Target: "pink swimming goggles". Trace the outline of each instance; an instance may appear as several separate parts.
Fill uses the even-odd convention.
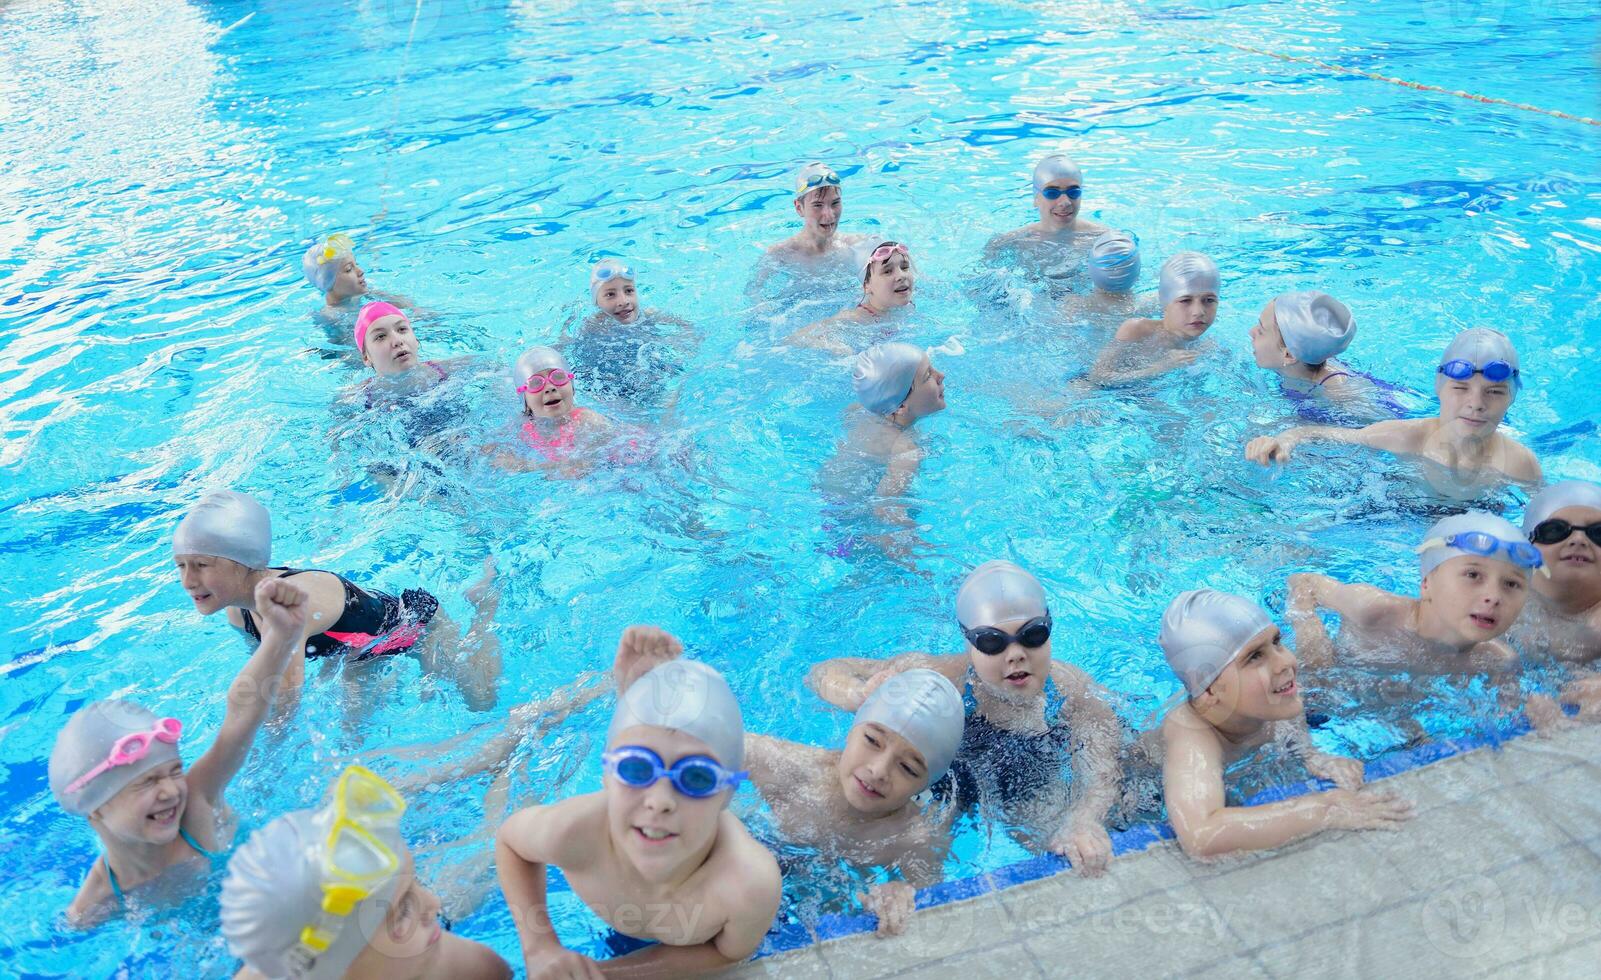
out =
[[[527,383],[516,388],[519,393],[529,393],[536,394],[542,392],[547,387],[561,387],[570,383],[574,376],[571,372],[560,369],[555,369],[550,371],[548,376],[536,374],[530,377]]]
[[[402,311],[394,305],[387,302],[376,301],[365,304],[360,310],[353,332],[354,338],[358,351],[364,352],[364,347],[367,331],[371,324],[377,320],[389,316],[399,316],[403,319],[407,319]]]
[[[132,764],[145,758],[148,754],[153,741],[158,740],[171,744],[177,744],[182,730],[182,723],[174,718],[168,717],[157,720],[150,732],[137,732],[122,736],[114,744],[106,759],[67,787],[69,793],[78,791],[98,776],[116,767]]]

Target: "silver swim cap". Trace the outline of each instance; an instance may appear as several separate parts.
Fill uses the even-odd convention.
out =
[[[601,288],[605,283],[618,279],[636,282],[636,273],[631,265],[615,258],[606,258],[596,262],[591,271],[590,282],[592,299],[597,299]]]
[[[179,523],[173,538],[173,555],[202,555],[225,558],[252,569],[264,569],[270,564],[271,546],[271,519],[265,507],[248,495],[231,491],[215,491],[204,496]]]
[[[1306,364],[1317,365],[1344,351],[1354,339],[1356,326],[1350,310],[1341,302],[1325,293],[1317,291],[1284,292],[1273,300],[1274,315],[1285,346],[1298,361]]]
[[[1041,159],[1034,168],[1032,178],[1035,191],[1039,191],[1051,183],[1060,180],[1068,180],[1082,186],[1082,174],[1078,165],[1064,155],[1052,154]]]
[[[914,345],[898,342],[889,342],[872,347],[858,355],[853,371],[854,386],[858,399],[865,408],[880,415],[892,414],[907,399],[915,383],[925,352]]]
[[[1518,356],[1509,338],[1504,334],[1493,329],[1480,327],[1467,329],[1457,334],[1439,359],[1439,367],[1453,360],[1465,360],[1481,370],[1484,365],[1494,361],[1503,361],[1513,369],[1513,394],[1521,387]]]
[[[673,729],[696,738],[708,745],[715,760],[728,770],[742,769],[744,731],[739,705],[727,682],[717,670],[701,662],[683,659],[675,659],[658,665],[639,678],[620,697],[607,733],[606,746],[611,748],[623,731],[638,725]]]
[[[343,917],[329,917],[337,934],[327,949],[316,956],[308,971],[298,972],[297,951],[303,929],[318,924],[323,900],[323,850],[331,819],[330,809],[288,812],[257,830],[230,858],[220,897],[220,926],[231,953],[270,980],[337,980],[382,929],[397,882],[393,874]],[[399,856],[405,847],[396,828],[370,827],[365,828]]]
[[[1516,527],[1502,517],[1481,511],[1469,512],[1444,518],[1431,527],[1424,537],[1425,546],[1461,534],[1475,532],[1485,533],[1502,541],[1528,544],[1525,535]],[[1533,570],[1517,565],[1504,550],[1499,549],[1492,555],[1480,556],[1466,550],[1441,544],[1434,544],[1420,550],[1420,575],[1425,578],[1439,565],[1455,557],[1468,556],[1489,558],[1509,564],[1527,574]]]
[[[1566,480],[1551,485],[1538,492],[1528,503],[1521,527],[1526,534],[1533,532],[1534,528],[1560,510],[1571,507],[1582,507],[1601,510],[1601,486],[1589,482],[1577,480]]]
[[[1025,620],[1045,615],[1048,609],[1043,585],[1032,574],[1010,561],[994,560],[981,565],[967,576],[959,590],[956,601],[957,618],[962,627],[972,629],[1017,620]]]
[[[75,791],[67,788],[107,760],[118,739],[130,734],[151,732],[159,719],[153,712],[133,702],[112,699],[92,702],[73,714],[57,735],[48,763],[48,780],[53,797],[68,812],[86,816],[98,809],[123,789],[152,769],[180,761],[177,744],[153,738],[143,758],[129,764],[113,766]]]
[[[1265,611],[1256,602],[1209,588],[1183,592],[1172,600],[1164,613],[1158,640],[1170,667],[1183,683],[1192,699],[1204,693],[1255,636],[1274,625]]]
[[[949,769],[962,740],[965,718],[965,709],[961,696],[951,682],[941,674],[926,668],[915,668],[891,676],[870,694],[855,714],[852,726],[876,723],[902,736],[922,754],[927,770],[925,788],[939,779]]]
[[[571,373],[568,363],[560,352],[550,346],[536,346],[524,352],[517,360],[514,368],[517,385],[523,385],[536,373],[557,369]]]
[[[1172,256],[1162,266],[1159,275],[1159,302],[1164,308],[1173,301],[1185,295],[1218,294],[1220,287],[1220,277],[1218,268],[1210,258],[1200,252],[1186,251]]]
[[[303,255],[302,272],[308,282],[321,292],[327,292],[331,287],[343,258],[353,255],[353,241],[345,234],[335,233],[313,243]]]
[[[1135,286],[1140,270],[1140,254],[1137,242],[1130,233],[1119,231],[1108,231],[1097,237],[1092,244],[1089,253],[1089,269],[1092,281],[1098,288],[1112,292],[1131,292]]]

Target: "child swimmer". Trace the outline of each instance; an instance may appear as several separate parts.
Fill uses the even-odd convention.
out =
[[[985,259],[991,261],[1009,252],[1024,261],[1035,274],[1053,279],[1076,277],[1083,252],[1091,237],[1108,231],[1107,227],[1080,215],[1083,187],[1082,171],[1078,165],[1064,155],[1052,154],[1040,159],[1032,173],[1033,200],[1038,220],[1015,230],[997,235],[985,245]]]
[[[1274,848],[1324,830],[1396,829],[1411,816],[1411,804],[1390,793],[1362,789],[1363,767],[1359,761],[1320,753],[1311,748],[1296,676],[1297,662],[1266,613],[1251,601],[1209,589],[1181,593],[1167,606],[1158,640],[1170,667],[1185,685],[1186,699],[1166,715],[1161,726],[1164,793],[1168,816],[1182,849],[1191,857],[1208,858],[1234,852]],[[1226,769],[1275,739],[1301,755],[1310,773],[1335,783],[1337,788],[1251,808],[1227,806],[1224,782]]]
[[[425,671],[451,676],[474,711],[493,707],[501,664],[498,641],[490,630],[499,599],[492,562],[486,562],[484,577],[466,593],[476,613],[465,643],[457,637],[455,626],[439,609],[438,599],[423,589],[407,589],[397,598],[384,592],[368,591],[333,572],[270,566],[272,524],[267,510],[252,497],[227,490],[208,494],[181,520],[173,536],[173,558],[182,586],[203,617],[224,610],[229,624],[254,642],[265,642],[255,597],[261,582],[293,580],[303,591],[307,617],[284,676],[286,706],[297,703],[307,660],[339,656],[353,664],[404,653],[417,656]],[[463,663],[461,647],[471,650]]]
[[[727,808],[734,790],[744,778],[744,733],[739,707],[723,676],[703,663],[676,659],[681,647],[669,633],[637,625],[626,630],[618,652],[622,660],[628,647],[643,648],[660,662],[630,684],[620,675],[621,695],[606,737],[604,790],[516,812],[497,834],[496,863],[530,977],[601,977],[597,962],[560,946],[546,910],[546,865],[560,867],[572,891],[615,931],[654,944],[607,963],[609,970],[678,976],[714,971],[745,960],[757,950],[779,907],[781,884],[777,861]]]
[[[1165,262],[1160,270],[1158,296],[1162,309],[1162,319],[1135,318],[1124,321],[1099,357],[1090,374],[1090,380],[1100,385],[1117,385],[1152,377],[1193,362],[1200,352],[1191,345],[1207,331],[1217,316],[1220,282],[1219,269],[1209,257],[1197,252],[1181,252]]]
[[[570,457],[612,429],[606,416],[590,408],[577,406],[575,375],[560,352],[548,346],[536,346],[520,356],[513,369],[522,406],[522,423],[518,435],[519,442],[536,455],[517,451],[499,450],[494,460],[501,468],[517,472],[542,470],[572,477],[589,472],[588,460]]]
[[[877,246],[865,261],[862,271],[862,297],[856,306],[796,331],[785,342],[789,345],[819,349],[841,357],[857,354],[859,342],[873,332],[881,341],[889,335],[893,312],[912,304],[915,285],[915,274],[907,247],[899,242],[886,241]]]
[[[257,830],[231,858],[220,898],[222,931],[231,952],[246,964],[235,980],[401,980],[510,980],[509,965],[488,947],[443,930],[440,918],[441,900],[417,879],[415,860],[398,827],[407,804],[389,783],[362,766],[350,766],[338,777],[326,806],[286,813]]]
[[[1521,649],[1562,663],[1593,666],[1601,656],[1601,485],[1571,479],[1552,484],[1533,496],[1526,507],[1521,529],[1539,551],[1551,575],[1532,579],[1534,595],[1526,606],[1514,633]],[[1601,675],[1592,671],[1563,685],[1559,701],[1578,706],[1580,721],[1601,720]],[[1559,707],[1548,696],[1534,695],[1527,704],[1528,715],[1541,730],[1563,725]]]
[[[1063,314],[1073,320],[1088,320],[1098,323],[1109,320],[1119,324],[1132,315],[1136,308],[1135,290],[1141,266],[1139,246],[1132,234],[1121,231],[1108,231],[1099,235],[1090,246],[1088,265],[1093,288],[1089,293],[1070,293],[1062,299]]]
[[[1082,875],[1104,873],[1111,857],[1111,841],[1103,823],[1120,794],[1119,751],[1123,732],[1104,691],[1079,668],[1052,658],[1051,619],[1042,585],[1033,575],[1009,561],[991,561],[974,570],[965,580],[956,598],[957,624],[967,640],[967,653],[948,656],[906,653],[886,661],[867,658],[836,658],[816,665],[807,682],[825,701],[847,710],[857,709],[871,692],[893,674],[924,666],[963,686],[970,698],[962,745],[956,757],[958,796],[963,802],[996,803],[1033,838],[1044,839],[1049,850],[1066,857]],[[1072,784],[1063,781],[1062,772],[1071,764]]]
[[[178,746],[183,727],[178,718],[160,718],[142,706],[123,700],[96,701],[76,711],[57,735],[47,767],[51,793],[64,810],[85,817],[101,842],[104,856],[96,860],[66,912],[67,922],[82,929],[103,920],[132,892],[152,883],[176,866],[197,864],[196,857],[211,858],[228,848],[237,825],[235,815],[223,797],[227,786],[243,766],[306,626],[309,602],[303,588],[285,579],[265,579],[253,585],[251,602],[262,623],[262,641],[228,689],[226,714],[214,742],[189,768],[183,765]]]
[[[804,224],[800,232],[766,249],[765,265],[787,266],[817,273],[848,269],[854,263],[854,250],[864,235],[838,235],[838,225],[843,213],[842,185],[838,174],[824,163],[816,161],[804,165],[797,173],[794,182],[793,208]],[[759,271],[756,286],[764,278]]]
[[[1441,404],[1437,419],[1386,420],[1358,429],[1329,426],[1302,426],[1249,441],[1244,456],[1263,465],[1288,462],[1296,447],[1309,440],[1349,443],[1420,459],[1428,466],[1450,477],[1449,489],[1472,495],[1505,480],[1537,485],[1543,477],[1540,465],[1532,451],[1498,430],[1521,385],[1517,354],[1505,334],[1484,327],[1459,332],[1441,356],[1434,385]]]
[[[416,305],[404,296],[368,289],[364,271],[357,262],[353,253],[354,243],[348,235],[341,233],[332,233],[313,243],[302,256],[302,272],[308,283],[323,294],[325,305],[320,312],[326,317],[350,308],[350,301],[360,297],[369,297],[402,307],[412,308]]]
[[[564,345],[567,353],[585,375],[587,384],[594,390],[614,395],[636,405],[672,410],[678,390],[668,386],[683,373],[686,356],[699,346],[700,336],[688,322],[639,305],[634,266],[610,257],[594,264],[590,274],[591,296],[598,310],[585,320],[578,334]],[[660,327],[673,327],[672,334],[659,334]]]

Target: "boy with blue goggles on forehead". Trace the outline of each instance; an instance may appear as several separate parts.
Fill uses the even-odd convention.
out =
[[[606,741],[603,790],[516,813],[499,830],[495,852],[500,881],[515,921],[528,975],[601,976],[597,963],[560,945],[546,909],[546,866],[559,866],[574,893],[616,933],[613,949],[633,948],[622,959],[630,969],[667,975],[687,975],[723,969],[754,954],[778,910],[781,882],[776,860],[727,808],[734,790],[745,780],[743,722],[738,704],[722,675],[705,664],[678,658],[683,646],[671,635],[654,627],[634,626],[623,632],[614,667],[620,695]]]
[[[1435,389],[1441,404],[1436,419],[1387,420],[1356,429],[1331,426],[1300,426],[1275,435],[1255,438],[1245,447],[1246,458],[1264,465],[1287,462],[1298,444],[1310,441],[1343,442],[1418,458],[1450,478],[1447,487],[1432,479],[1436,487],[1476,498],[1488,486],[1508,480],[1535,485],[1544,479],[1539,461],[1530,450],[1498,429],[1522,385],[1517,354],[1507,336],[1489,328],[1474,328],[1460,332],[1440,357],[1435,376]]]

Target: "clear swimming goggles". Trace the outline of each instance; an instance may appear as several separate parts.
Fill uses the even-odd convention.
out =
[[[1436,372],[1453,380],[1462,381],[1467,380],[1477,373],[1482,374],[1491,383],[1500,383],[1512,379],[1518,379],[1520,372],[1509,363],[1502,360],[1495,360],[1479,365],[1465,359],[1454,359],[1441,363]]]
[[[637,280],[634,271],[630,265],[614,261],[610,261],[599,264],[593,271],[593,278],[597,283],[608,281],[613,278],[619,277],[631,280]]]
[[[332,816],[321,844],[322,896],[319,918],[302,929],[297,946],[288,955],[301,972],[308,971],[339,936],[344,926],[338,921],[350,915],[358,903],[374,894],[399,871],[400,860],[394,849],[376,836],[373,831],[395,831],[408,804],[386,780],[361,765],[351,765],[339,776],[327,813]]]
[[[325,246],[317,261],[319,266],[335,260],[342,253],[353,252],[353,240],[348,236],[342,233],[335,233],[328,236],[325,241]]]
[[[1509,561],[1520,567],[1528,569],[1540,569],[1545,576],[1550,574],[1538,549],[1525,540],[1506,541],[1486,532],[1470,531],[1426,540],[1415,550],[1420,554],[1439,547],[1455,548],[1477,556],[1494,557],[1497,551],[1505,551]]]
[[[796,192],[797,196],[826,185],[838,187],[842,183],[837,174],[830,170],[824,170],[804,179],[798,179],[796,183]]]

